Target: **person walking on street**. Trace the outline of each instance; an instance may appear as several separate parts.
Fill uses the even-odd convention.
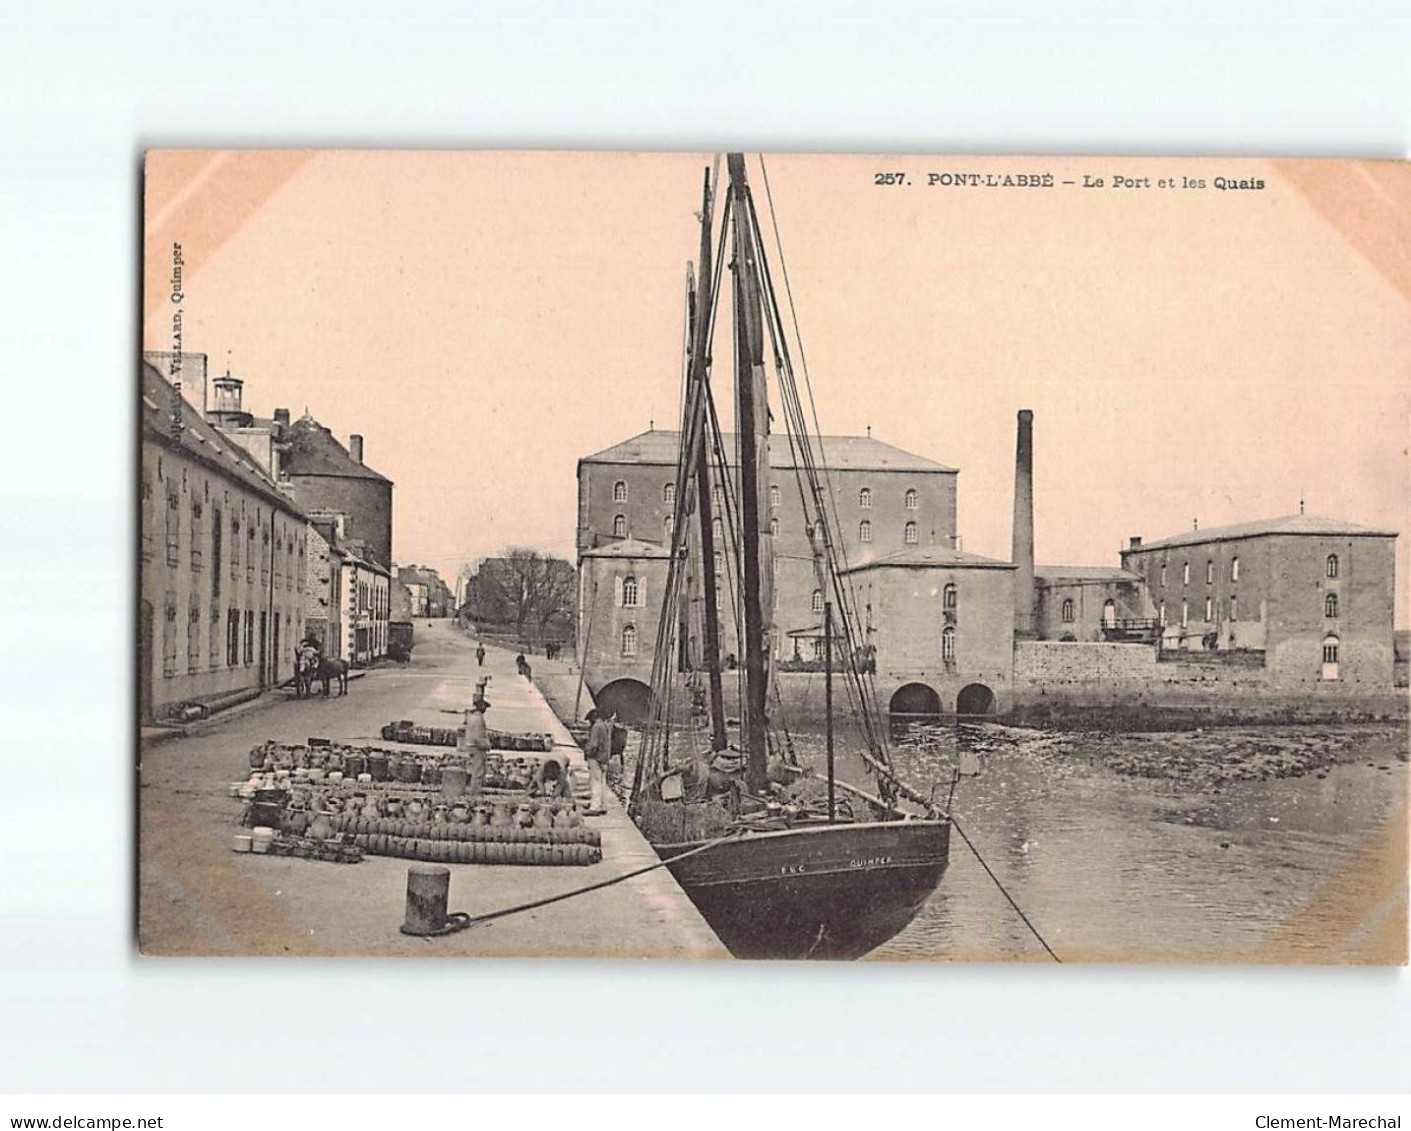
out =
[[[486,653],[483,643],[478,643],[475,654],[477,659],[477,663],[479,667],[483,667]]]
[[[466,720],[462,738],[462,754],[470,758],[470,774],[467,794],[473,798],[479,796],[485,779],[487,757],[490,746],[486,716],[490,703],[483,697],[483,686],[478,691],[470,709],[466,714]]]
[[[599,815],[605,812],[605,775],[607,763],[611,755],[612,723],[594,708],[588,712],[586,718],[591,725],[584,752],[590,779],[589,815]]]

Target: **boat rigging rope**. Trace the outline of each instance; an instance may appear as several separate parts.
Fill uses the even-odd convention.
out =
[[[670,863],[698,855],[743,834],[739,831],[732,832],[673,857],[668,861],[660,860],[654,864],[646,865],[611,878],[555,895],[475,916],[462,912],[450,913],[445,928],[435,934],[423,937],[428,939],[440,937],[516,914],[546,906],[609,887],[666,866]]]
[[[984,870],[1018,915],[1025,925],[1055,962],[1061,963],[1061,960],[1026,915],[985,861],[957,820],[951,815],[951,823]]]

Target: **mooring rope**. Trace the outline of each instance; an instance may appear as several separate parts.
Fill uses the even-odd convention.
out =
[[[555,895],[502,909],[481,915],[471,916],[463,912],[451,913],[447,920],[458,920],[452,929],[427,937],[432,938],[473,927],[502,918],[567,900],[594,891],[609,887],[666,866],[670,863],[697,855],[740,836],[741,832],[733,832],[673,857],[668,861],[661,861],[635,869],[612,878]]]
[[[953,826],[987,874],[1026,926],[1054,961],[1061,963],[1062,961],[1053,950],[1006,889],[1002,883],[984,860],[956,819],[952,815],[950,819]]]

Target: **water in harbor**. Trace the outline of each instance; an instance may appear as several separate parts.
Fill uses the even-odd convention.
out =
[[[981,774],[960,780],[953,813],[993,871],[1061,958],[1108,961],[1367,961],[1383,956],[1405,910],[1406,733],[1403,726],[1273,727],[1167,735],[1058,734],[1017,728],[953,725],[913,729],[893,750],[904,777],[913,783],[949,782],[962,746],[977,753]],[[1044,959],[1045,953],[958,835],[952,838],[949,870],[913,924],[870,957],[877,958]],[[838,777],[871,788],[852,738],[839,736]],[[800,762],[823,769],[822,735],[798,731],[792,736]]]

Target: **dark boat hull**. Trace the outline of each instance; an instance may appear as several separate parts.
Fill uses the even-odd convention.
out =
[[[939,883],[948,862],[950,823],[944,820],[909,820],[808,826],[775,832],[751,833],[680,861],[674,859],[700,843],[655,845],[671,872],[721,940],[736,958],[777,958],[854,959],[865,955],[907,927]]]

